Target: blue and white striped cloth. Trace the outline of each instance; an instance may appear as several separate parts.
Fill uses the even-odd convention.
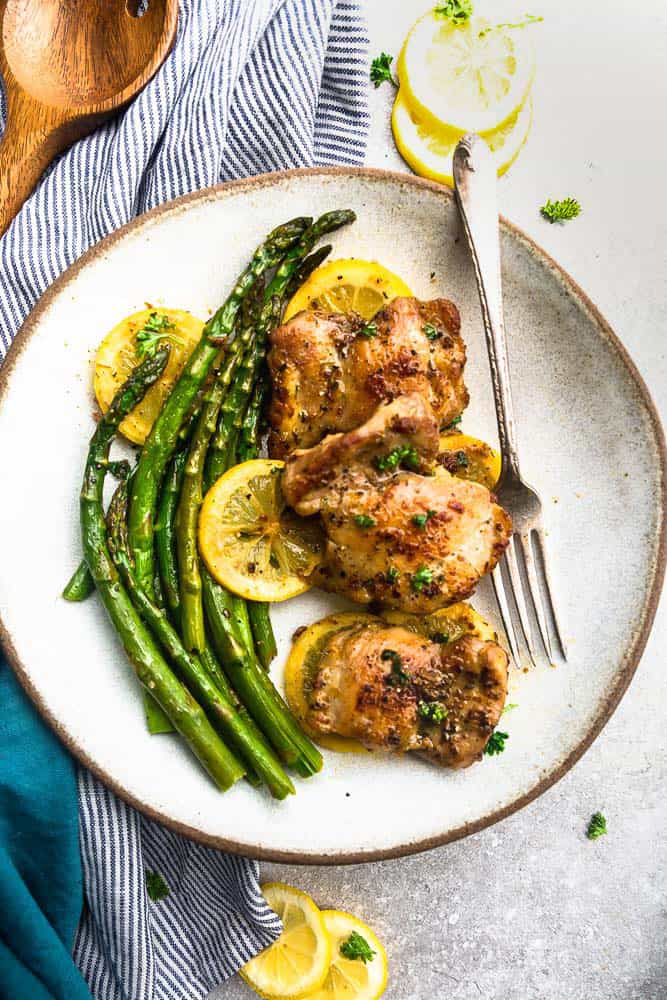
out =
[[[367,107],[368,56],[365,26],[357,2],[344,0],[181,0],[177,42],[162,69],[124,114],[72,148],[55,163],[0,243],[0,361],[24,318],[50,283],[90,246],[137,215],[169,199],[218,182],[282,168],[363,162],[369,118]],[[82,769],[79,776],[80,836],[86,903],[74,955],[96,1000],[200,1000],[278,934],[281,926],[260,895],[257,864],[196,845],[140,816]],[[170,895],[159,903],[148,900],[145,885],[146,870],[160,871],[170,887]]]

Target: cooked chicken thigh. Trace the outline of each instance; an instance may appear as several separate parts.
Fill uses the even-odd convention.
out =
[[[269,455],[282,459],[294,449],[312,446],[329,433],[350,430],[368,419],[380,402],[418,391],[431,406],[440,427],[449,424],[467,406],[468,394],[463,381],[465,347],[460,335],[460,319],[455,304],[443,298],[424,303],[413,298],[397,298],[377,313],[369,324],[357,316],[329,315],[320,311],[302,311],[272,333],[268,360],[273,386],[270,417]]]
[[[443,766],[463,768],[478,760],[501,715],[507,695],[508,657],[497,643],[467,635],[448,645],[439,645],[402,627],[364,624],[336,631],[325,645],[311,693],[307,721],[312,728],[322,733],[334,733],[357,740],[370,749],[397,752],[415,751]]]
[[[429,613],[470,596],[480,578],[494,567],[511,537],[511,519],[482,484],[458,479],[433,463],[438,453],[438,424],[428,403],[415,392],[381,406],[365,424],[345,434],[330,435],[314,448],[298,451],[288,457],[282,479],[283,492],[288,503],[303,517],[319,513],[327,538],[323,563],[315,570],[312,579],[319,586],[364,604],[372,602],[417,613]]]

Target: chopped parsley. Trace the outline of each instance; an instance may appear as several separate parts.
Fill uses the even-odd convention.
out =
[[[399,570],[395,567],[390,567],[386,573],[386,578],[389,583],[394,583],[398,581],[399,575]]]
[[[183,340],[168,332],[175,328],[175,324],[171,321],[167,315],[153,311],[143,326],[136,334],[136,354],[140,360],[154,357],[161,341],[168,340],[174,343],[182,344]]]
[[[437,512],[430,509],[424,514],[417,514],[412,517],[412,523],[416,525],[420,530],[424,530],[428,521],[435,516],[436,516]]]
[[[356,931],[352,931],[350,935],[339,947],[340,953],[349,960],[357,960],[361,961],[365,964],[373,960],[376,952],[371,949],[365,938]]]
[[[444,0],[444,2],[439,3],[435,6],[434,11],[435,15],[448,20],[455,25],[463,25],[468,21],[473,12],[473,9],[471,0]]]
[[[382,51],[380,55],[372,60],[370,70],[370,79],[376,89],[385,82],[390,82],[393,86],[398,86],[398,82],[393,76],[391,70],[391,65],[394,57]]]
[[[357,525],[362,528],[369,528],[375,526],[376,522],[374,518],[364,514],[360,514],[355,516],[354,520]]]
[[[169,894],[169,888],[163,876],[158,872],[146,870],[146,886],[148,895],[152,901],[160,901],[166,898]]]
[[[586,831],[586,835],[589,840],[594,840],[607,833],[606,819],[601,812],[595,812],[591,817]]]
[[[377,336],[377,324],[373,322],[368,322],[359,332],[359,336],[363,337],[368,340],[369,340]]]
[[[492,734],[483,751],[485,755],[493,756],[504,752],[506,742],[509,738],[509,734],[496,730]]]
[[[420,701],[417,707],[417,712],[420,717],[427,721],[435,724],[439,724],[446,718],[448,711],[437,701],[430,702]]]
[[[445,431],[453,428],[461,424],[462,420],[462,415],[459,415],[453,419],[449,424],[441,428],[441,430]]]
[[[564,199],[553,201],[549,199],[540,209],[540,214],[552,224],[557,223],[563,223],[575,218],[581,214],[581,206],[577,199],[570,197]]]
[[[414,447],[403,445],[392,449],[387,455],[376,457],[375,462],[376,468],[381,472],[393,472],[400,466],[415,470],[419,469],[420,463],[419,457]]]
[[[431,583],[433,578],[433,572],[426,566],[422,566],[411,576],[411,586],[414,592],[421,592],[425,586]]]
[[[434,633],[431,637],[431,641],[437,644],[443,645],[449,642],[449,633],[439,632],[439,631]]]
[[[526,14],[524,20],[512,23],[508,22],[503,22],[491,25],[487,27],[479,32],[479,37],[483,38],[492,31],[505,28],[510,29],[522,28],[526,26],[544,21],[543,16],[535,16],[530,14]]]
[[[503,709],[503,713],[501,714],[505,714],[514,709],[518,707],[518,703],[507,703]]]
[[[385,683],[392,687],[399,686],[404,686],[410,683],[410,676],[403,669],[401,656],[395,651],[390,649],[384,649],[380,657],[382,661],[391,661],[392,666],[390,674],[385,677]]]
[[[422,328],[424,333],[428,340],[434,340],[442,336],[442,331],[430,323],[426,323]]]

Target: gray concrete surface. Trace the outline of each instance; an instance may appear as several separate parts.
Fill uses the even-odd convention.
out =
[[[410,859],[350,868],[300,868],[266,865],[262,876],[290,881],[312,894],[319,903],[356,912],[376,929],[386,945],[391,966],[386,1000],[664,1000],[667,996],[667,811],[666,664],[667,612],[664,599],[639,670],[619,709],[584,759],[556,787],[518,814],[467,840]],[[526,148],[501,185],[501,211],[528,232],[572,273],[617,330],[637,363],[663,413],[667,412],[667,213],[665,209],[667,73],[667,11],[662,0],[646,0],[636,7],[625,0],[591,0],[577,5],[545,0],[527,8],[516,0],[512,12],[543,14],[546,22],[534,30],[538,53],[534,126]],[[373,52],[397,53],[408,26],[428,4],[391,0],[366,0]],[[388,126],[391,94],[386,86],[372,96],[373,124],[368,164],[406,170],[395,151]],[[548,226],[537,212],[547,197],[578,196],[585,213],[567,227]],[[599,808],[607,815],[609,835],[593,843],[583,836],[590,814]],[[214,994],[220,1000],[241,1000],[253,994],[235,979]]]

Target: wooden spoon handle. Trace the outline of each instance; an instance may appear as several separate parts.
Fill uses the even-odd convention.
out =
[[[11,222],[35,187],[42,173],[52,160],[67,145],[67,137],[57,128],[44,129],[43,124],[20,117],[10,108],[6,129],[0,144],[0,235],[4,234]]]

